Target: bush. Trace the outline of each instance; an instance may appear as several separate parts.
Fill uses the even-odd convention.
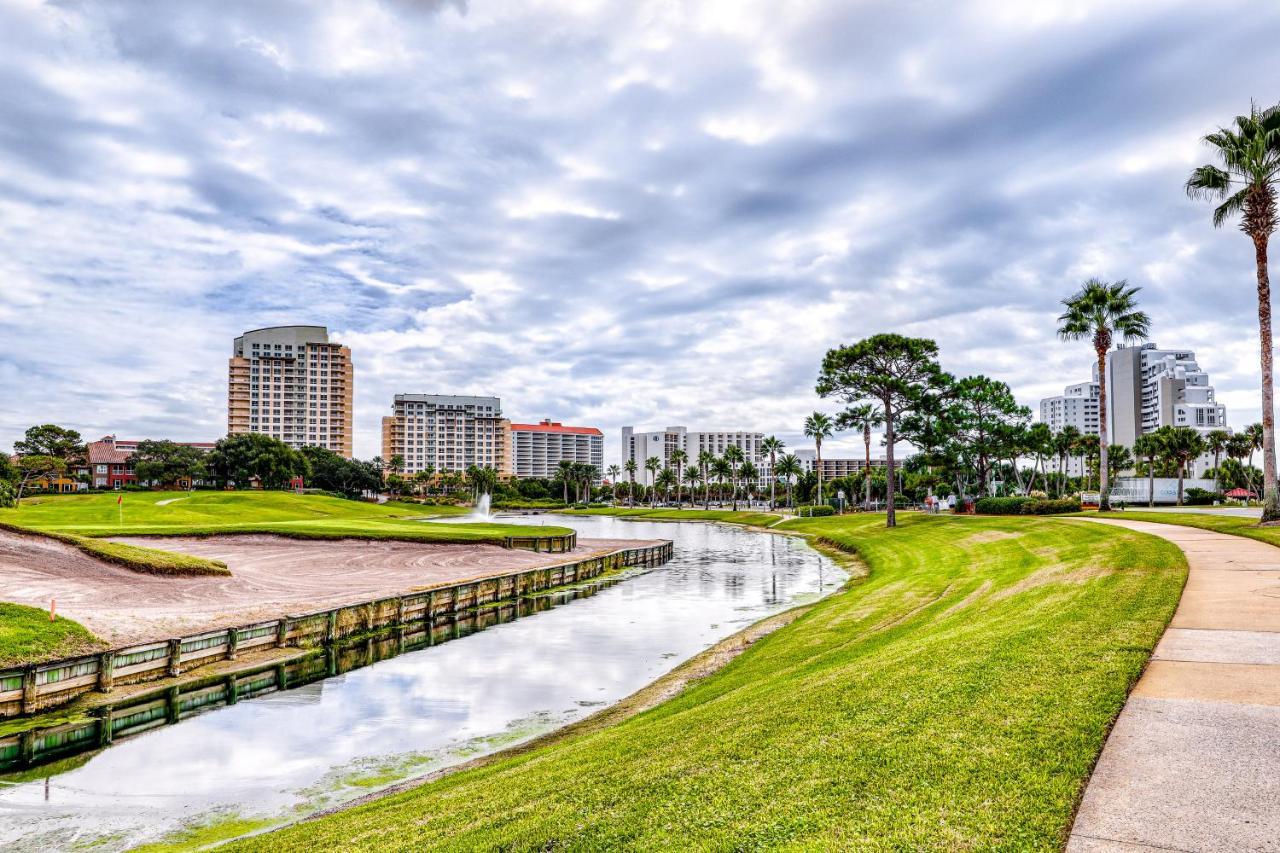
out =
[[[829,505],[803,505],[796,508],[797,515],[801,517],[820,517],[833,516],[835,512],[834,508]]]
[[[1081,511],[1079,501],[1073,498],[1049,499],[1022,497],[989,497],[978,499],[975,504],[975,510],[978,514],[999,515],[1046,515]]]
[[[1028,499],[1021,508],[1021,514],[1028,515],[1046,515],[1079,512],[1081,508],[1079,500],[1075,498],[1063,498],[1059,499]]]
[[[1185,490],[1184,495],[1184,505],[1211,505],[1216,501],[1220,502],[1226,499],[1221,493],[1192,487]]]
[[[975,503],[975,512],[979,514],[998,515],[1013,515],[1022,514],[1022,507],[1030,499],[1022,497],[986,497],[978,499]]]

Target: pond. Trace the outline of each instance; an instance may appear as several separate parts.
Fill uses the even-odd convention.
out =
[[[488,620],[472,621],[460,639],[391,655],[371,641],[356,650],[318,652],[315,680],[225,704],[117,741],[108,747],[0,778],[0,849],[49,850],[92,845],[95,850],[121,850],[152,841],[214,840],[284,823],[411,778],[507,747],[575,721],[629,695],[717,641],[768,615],[837,590],[848,575],[799,539],[715,524],[634,522],[605,517],[538,516],[514,521],[574,527],[582,537],[674,539],[674,560],[659,568],[629,572]]]

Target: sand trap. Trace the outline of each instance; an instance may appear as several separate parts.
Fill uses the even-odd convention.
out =
[[[180,497],[171,498],[156,502],[154,506],[166,506],[178,501],[187,499],[190,496],[184,496]]]
[[[45,608],[56,597],[58,613],[81,623],[110,644],[168,637],[404,593],[422,587],[551,565],[600,552],[654,543],[622,540],[578,539],[578,548],[568,554],[536,553],[481,544],[453,545],[358,540],[306,541],[263,535],[188,538],[122,537],[112,540],[224,560],[233,576],[168,577],[143,574],[96,560],[71,547],[49,539],[0,531],[0,599]]]

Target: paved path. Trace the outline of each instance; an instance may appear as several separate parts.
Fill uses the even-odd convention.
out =
[[[1176,613],[1118,719],[1089,782],[1068,843],[1069,853],[1112,851],[1280,851],[1280,548],[1250,539],[1185,527],[1139,521],[1097,520],[1162,537],[1177,544],[1187,556],[1191,572]]]
[[[1221,506],[1217,507],[1205,506],[1164,506],[1148,507],[1144,505],[1130,504],[1126,508],[1127,510],[1147,512],[1188,513],[1198,514],[1236,516],[1257,519],[1261,517],[1261,507]]]

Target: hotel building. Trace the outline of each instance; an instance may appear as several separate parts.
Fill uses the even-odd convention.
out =
[[[350,459],[353,451],[353,366],[349,348],[330,341],[325,326],[284,326],[249,331],[234,340],[233,354],[229,361],[228,435],[258,432],[281,440],[292,447],[315,446],[327,448]]]
[[[502,416],[500,399],[496,397],[414,394],[395,394],[393,401],[393,415],[382,418],[382,457],[386,463],[396,454],[404,458],[403,474],[412,475],[431,467],[434,472],[464,472],[471,465],[494,468],[502,478],[512,474],[507,441],[508,423]]]
[[[553,478],[562,460],[596,466],[598,481],[603,470],[603,433],[594,427],[568,426],[546,419],[536,424],[509,423],[508,428],[508,443],[511,453],[511,470],[517,478]]]
[[[860,477],[866,466],[866,458],[829,458],[824,456],[821,464],[823,481],[825,482],[844,477]],[[794,454],[800,462],[805,472],[813,472],[817,470],[816,449],[797,449]],[[871,468],[885,469],[887,465],[886,459],[873,457],[871,461]],[[766,458],[764,467],[768,467]]]
[[[737,446],[743,451],[744,459],[751,461],[764,475],[768,457],[761,451],[764,433],[743,431],[690,431],[682,426],[671,426],[662,431],[638,432],[632,427],[626,426],[622,428],[621,445],[623,465],[629,459],[634,459],[637,466],[637,481],[648,484],[652,478],[643,466],[649,457],[658,457],[665,468],[670,465],[671,453],[677,449],[685,451],[687,458],[685,465],[695,464],[700,452],[707,451],[721,457],[728,446]]]

